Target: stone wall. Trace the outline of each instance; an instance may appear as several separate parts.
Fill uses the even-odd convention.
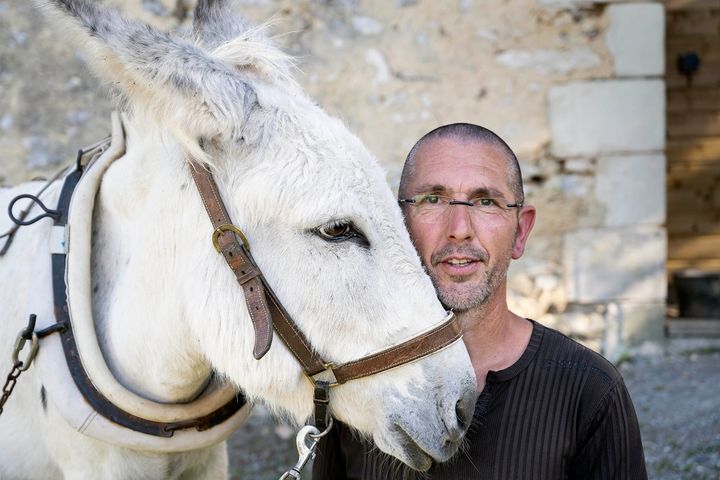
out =
[[[665,223],[665,165],[664,6],[659,3],[628,3],[614,2],[605,8],[608,24],[604,37],[612,65],[611,75],[553,86],[549,91],[548,104],[552,138],[550,151],[565,161],[565,165],[579,163],[592,176],[594,205],[603,212],[591,222],[563,233],[563,275],[567,305],[561,318],[567,328],[579,335],[599,340],[597,346],[610,356],[618,355],[627,343],[661,338],[666,294],[665,262],[667,246]]]
[[[511,267],[510,302],[512,309],[570,333],[612,357],[628,342],[656,336],[661,328],[665,296],[664,119],[664,10],[661,3],[583,2],[568,0],[464,0],[437,2],[426,0],[240,0],[239,7],[257,23],[273,18],[280,43],[298,58],[300,81],[328,111],[344,119],[386,166],[389,183],[396,188],[404,155],[421,134],[441,124],[464,120],[485,125],[503,136],[520,156],[528,201],[538,206],[539,216],[526,256]],[[0,0],[0,178],[10,184],[40,173],[49,173],[71,158],[75,148],[89,143],[108,130],[110,103],[82,64],[82,55],[49,28],[27,1]],[[187,29],[189,0],[105,0],[165,29]]]

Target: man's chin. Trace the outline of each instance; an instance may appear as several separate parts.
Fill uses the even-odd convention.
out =
[[[474,309],[483,305],[486,303],[488,296],[484,289],[476,286],[476,289],[466,292],[461,292],[453,291],[449,292],[441,289],[438,292],[439,299],[446,309],[451,310],[458,313]]]

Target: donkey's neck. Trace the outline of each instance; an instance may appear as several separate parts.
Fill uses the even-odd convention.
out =
[[[109,169],[104,178],[98,196],[94,214],[93,243],[93,302],[95,321],[102,350],[111,369],[121,383],[138,394],[161,402],[178,402],[191,400],[201,392],[212,372],[211,366],[200,352],[197,342],[188,333],[186,313],[187,290],[183,268],[183,248],[178,240],[189,223],[186,216],[193,214],[194,208],[186,208],[188,198],[195,194],[189,175],[179,162],[167,159],[167,151],[153,151],[151,146],[131,149]]]

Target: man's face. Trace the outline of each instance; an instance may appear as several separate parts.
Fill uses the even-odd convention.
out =
[[[534,220],[534,209],[530,206],[530,223],[526,222],[528,211],[518,213],[515,208],[505,208],[506,204],[516,203],[508,182],[508,161],[504,153],[498,148],[475,141],[447,138],[428,141],[417,151],[414,175],[410,179],[403,194],[405,198],[421,194],[437,194],[465,201],[482,197],[494,198],[503,207],[495,214],[481,212],[479,208],[462,205],[449,205],[442,215],[423,216],[415,204],[404,206],[406,222],[416,248],[434,284],[440,299],[446,307],[460,312],[484,304],[502,285],[503,297],[506,275],[510,260],[522,255],[525,241]]]

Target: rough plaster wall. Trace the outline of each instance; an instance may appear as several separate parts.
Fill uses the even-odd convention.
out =
[[[386,167],[389,183],[396,189],[404,156],[418,137],[438,125],[462,120],[486,125],[505,138],[521,159],[528,200],[537,206],[540,214],[525,258],[513,265],[510,278],[510,305],[520,313],[543,320],[592,341],[602,334],[604,306],[591,305],[562,318],[568,302],[563,270],[563,251],[566,233],[602,225],[606,207],[595,199],[596,158],[559,158],[553,155],[548,100],[552,86],[613,76],[613,65],[604,36],[610,20],[604,5],[569,2],[565,4],[532,0],[463,0],[439,2],[424,0],[239,0],[238,5],[255,23],[275,18],[273,30],[282,45],[299,59],[299,80],[322,106],[342,119],[358,134]],[[45,22],[28,1],[0,0],[0,183],[10,184],[53,171],[71,159],[77,149],[102,137],[108,129],[111,106],[105,90],[88,74],[79,52]],[[131,14],[164,29],[188,29],[189,18],[183,13],[195,3],[191,0],[105,0]]]
[[[277,1],[247,0],[237,3],[254,22],[276,18],[275,33],[282,34],[280,42],[300,59],[300,80],[324,108],[343,118],[387,166],[391,183],[396,184],[402,159],[414,140],[430,128],[449,121],[465,120],[485,124],[507,139],[526,162],[537,163],[543,157],[549,138],[545,101],[547,87],[555,82],[606,75],[609,69],[601,34],[604,24],[600,9],[549,9],[536,4],[534,0],[507,2],[497,0],[441,2],[417,1]],[[2,176],[11,183],[27,178],[26,168],[42,168],[66,156],[66,152],[102,133],[109,107],[105,94],[84,68],[81,55],[45,23],[29,2],[0,0],[2,55],[0,78],[3,139]],[[165,28],[177,28],[174,0],[107,0],[131,14]]]

